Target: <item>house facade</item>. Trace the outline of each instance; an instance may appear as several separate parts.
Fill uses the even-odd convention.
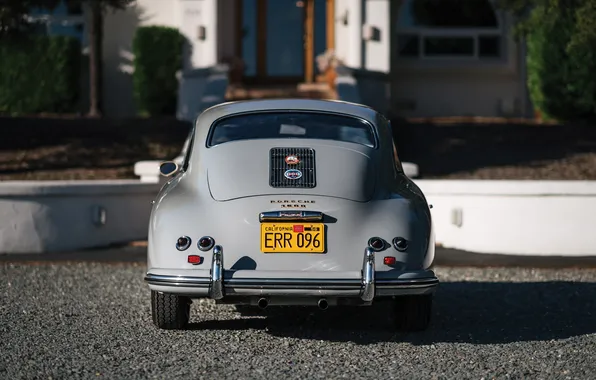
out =
[[[163,25],[178,28],[188,40],[184,53],[183,74],[209,69],[223,63],[231,63],[232,71],[229,76],[233,82],[246,86],[283,86],[324,81],[317,57],[327,52],[333,52],[338,61],[357,79],[361,102],[370,105],[391,116],[418,117],[454,116],[527,117],[532,115],[532,108],[527,96],[524,45],[513,39],[511,16],[495,9],[491,0],[460,1],[456,7],[451,1],[421,0],[138,0],[130,9],[106,14],[104,30],[104,109],[108,116],[121,117],[134,116],[135,110],[132,94],[132,40],[137,27],[143,25]]]

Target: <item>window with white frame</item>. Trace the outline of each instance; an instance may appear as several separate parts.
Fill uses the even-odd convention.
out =
[[[37,8],[31,9],[29,16],[30,20],[34,22],[39,26],[36,29],[38,33],[48,35],[62,35],[75,37],[79,39],[84,47],[88,44],[85,31],[85,24],[84,15],[81,3],[77,2],[68,2],[61,0],[56,8],[51,11],[43,8]]]
[[[402,0],[397,22],[397,43],[398,55],[403,58],[431,59],[436,58],[455,58],[488,60],[501,58],[503,53],[503,35],[498,16],[490,0]]]

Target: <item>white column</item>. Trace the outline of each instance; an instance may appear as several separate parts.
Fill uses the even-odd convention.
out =
[[[180,30],[188,40],[190,49],[186,53],[188,57],[185,61],[188,63],[185,69],[201,68],[213,66],[217,63],[217,0],[181,0],[181,25]]]
[[[363,37],[365,49],[364,53],[366,58],[364,69],[372,71],[389,73],[390,61],[390,36],[390,21],[390,5],[389,0],[365,0],[365,16],[363,22],[365,31],[369,34]]]
[[[347,66],[353,68],[361,68],[362,36],[362,0],[336,0],[335,10],[336,46],[336,52],[339,58],[342,59]]]

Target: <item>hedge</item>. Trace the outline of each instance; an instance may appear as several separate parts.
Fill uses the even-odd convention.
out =
[[[80,76],[81,60],[81,48],[80,43],[76,38],[64,36],[33,36],[15,40],[0,40],[0,113],[16,115],[21,114],[32,114],[44,112],[51,113],[70,113],[79,111]]]
[[[139,114],[143,116],[168,115],[175,114],[177,101],[178,81],[175,73],[182,68],[182,50],[185,39],[175,28],[160,26],[146,26],[138,28],[133,39],[134,69],[133,79],[134,87],[134,96]]]
[[[590,119],[596,115],[596,60],[595,40],[581,36],[582,31],[578,26],[578,16],[583,13],[571,2],[548,1],[533,8],[529,21],[531,26],[527,38],[528,54],[527,58],[528,72],[528,86],[531,98],[536,109],[547,119],[556,119],[562,121]]]

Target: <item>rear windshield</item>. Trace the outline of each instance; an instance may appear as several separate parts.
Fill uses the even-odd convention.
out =
[[[260,112],[231,116],[218,120],[211,128],[208,146],[212,146],[232,141],[255,139],[279,139],[290,138],[335,140],[345,142],[361,144],[370,147],[375,147],[375,139],[372,127],[369,123],[359,118],[334,114],[330,114],[306,112]]]

